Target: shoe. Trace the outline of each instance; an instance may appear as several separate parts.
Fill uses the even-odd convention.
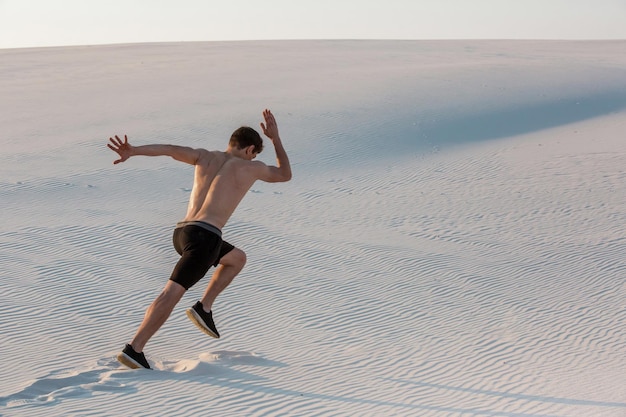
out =
[[[137,352],[127,343],[125,347],[122,352],[123,353],[118,354],[117,358],[119,362],[128,367],[134,369],[140,368],[151,369],[143,353],[141,352]]]
[[[207,313],[204,310],[202,305],[199,300],[194,306],[186,311],[187,315],[192,322],[202,331],[208,335],[215,338],[220,338],[219,332],[217,330],[214,322],[212,318],[212,313],[211,311]]]

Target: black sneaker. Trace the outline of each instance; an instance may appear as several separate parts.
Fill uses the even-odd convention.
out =
[[[123,353],[118,354],[117,358],[119,362],[128,367],[133,369],[142,368],[151,369],[143,353],[139,353],[134,350],[128,343],[125,347],[122,352]]]
[[[211,311],[207,313],[203,310],[203,306],[199,300],[194,306],[186,311],[187,315],[192,322],[202,331],[208,335],[215,338],[220,338],[219,332],[217,330],[213,320]]]

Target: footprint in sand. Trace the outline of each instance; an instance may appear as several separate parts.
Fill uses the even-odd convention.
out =
[[[129,393],[137,390],[113,379],[114,374],[120,372],[117,366],[117,362],[112,359],[98,361],[97,365],[83,370],[66,370],[56,371],[36,380],[20,391],[0,398],[0,406],[13,407],[48,405],[72,398],[84,398],[91,397],[94,392],[122,392]]]

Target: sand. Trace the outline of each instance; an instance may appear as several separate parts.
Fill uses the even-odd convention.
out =
[[[175,416],[626,416],[626,188],[626,42],[488,41],[283,41],[150,44],[0,50],[1,177],[0,282],[0,414],[8,416]],[[115,154],[105,147],[110,136],[127,134],[133,144],[168,143],[223,150],[232,130],[242,125],[258,126],[264,107],[274,111],[295,175],[290,183],[254,185],[223,231],[225,239],[246,251],[249,264],[214,304],[214,316],[222,338],[216,341],[199,332],[184,313],[202,294],[207,278],[189,291],[144,351],[154,370],[126,370],[114,357],[133,335],[147,307],[164,285],[177,258],[171,244],[172,227],[184,216],[194,169],[168,158],[135,158],[114,167]],[[272,164],[275,157],[269,145],[259,159]]]

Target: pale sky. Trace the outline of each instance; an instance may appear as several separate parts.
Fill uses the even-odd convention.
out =
[[[312,39],[626,39],[626,0],[221,0],[0,0],[0,48],[175,41]]]

